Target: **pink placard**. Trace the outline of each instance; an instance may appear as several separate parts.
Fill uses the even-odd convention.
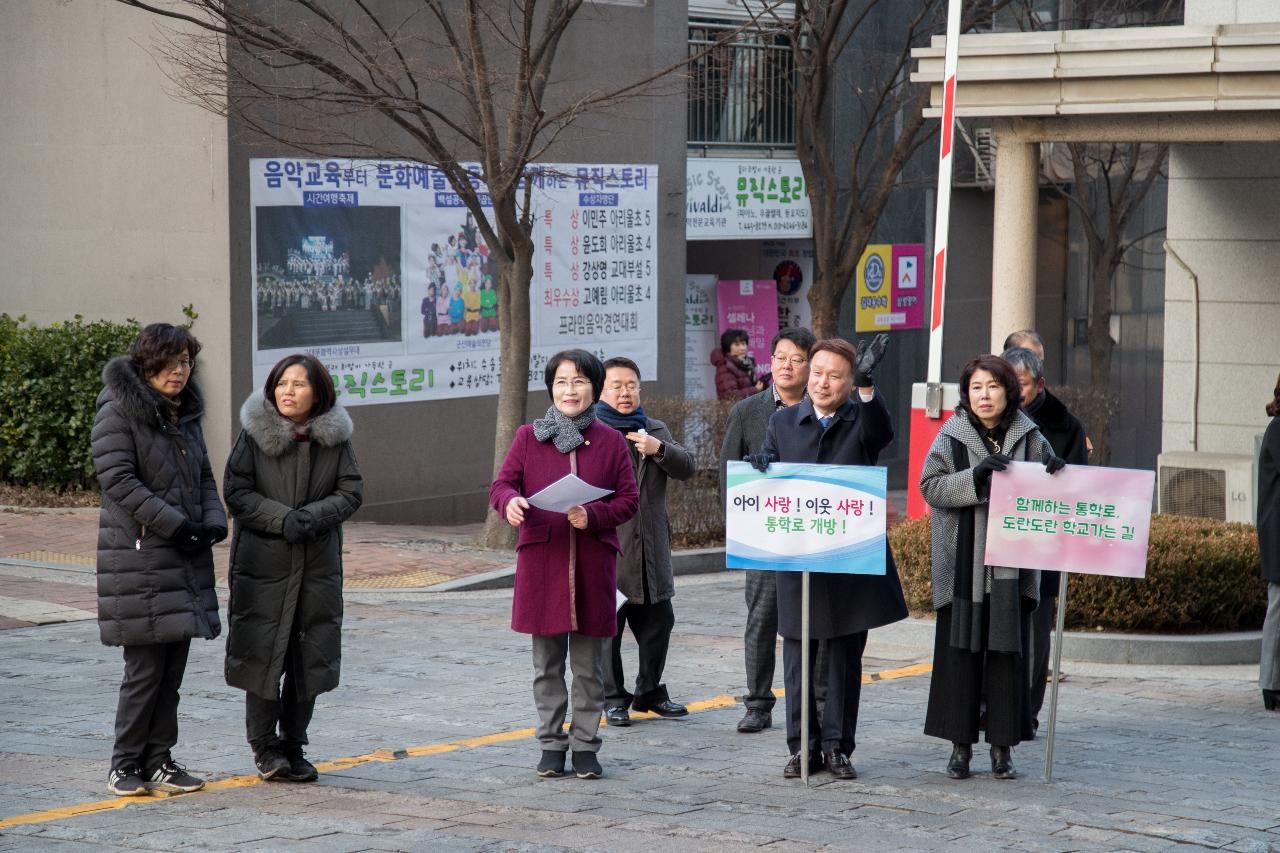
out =
[[[777,301],[777,285],[772,279],[758,280],[722,280],[717,282],[717,297],[718,329],[720,334],[731,328],[743,329],[748,333],[750,353],[756,362],[758,376],[771,370],[771,340],[779,332]]]
[[[923,287],[922,283],[924,250],[924,244],[894,244],[892,252],[893,282],[891,293],[891,312],[895,319],[890,328],[894,330],[903,329],[920,329],[923,324]]]
[[[1050,476],[1039,463],[1018,462],[993,475],[989,500],[985,563],[990,565],[1136,578],[1144,578],[1154,489],[1154,471],[1070,465]]]

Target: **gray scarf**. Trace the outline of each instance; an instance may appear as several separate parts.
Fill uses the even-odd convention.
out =
[[[596,418],[594,407],[589,406],[577,417],[570,419],[554,406],[550,406],[545,417],[534,421],[533,426],[536,439],[543,442],[551,440],[558,451],[562,453],[568,453],[584,442],[582,433]]]

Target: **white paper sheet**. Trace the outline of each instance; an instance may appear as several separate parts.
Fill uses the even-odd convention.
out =
[[[552,512],[565,513],[573,507],[583,505],[611,494],[612,490],[604,489],[593,486],[573,474],[569,474],[528,498],[530,505]]]

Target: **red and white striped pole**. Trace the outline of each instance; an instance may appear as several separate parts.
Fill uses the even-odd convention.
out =
[[[942,354],[950,203],[951,199],[957,70],[962,0],[949,0],[944,59],[943,97],[933,255],[933,277],[928,358],[926,382],[913,384],[909,447],[908,499],[908,517],[920,517],[928,512],[919,490],[919,477],[925,457],[942,425],[944,412],[953,410],[958,399],[958,388],[954,383],[942,384]]]

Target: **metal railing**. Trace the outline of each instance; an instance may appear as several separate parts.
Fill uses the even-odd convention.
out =
[[[793,83],[794,67],[790,44],[786,36],[762,32],[742,32],[725,44],[717,44],[733,26],[724,24],[690,22],[688,47],[691,60],[688,105],[688,141],[690,145],[711,147],[762,148],[793,148],[795,143],[795,121]]]

